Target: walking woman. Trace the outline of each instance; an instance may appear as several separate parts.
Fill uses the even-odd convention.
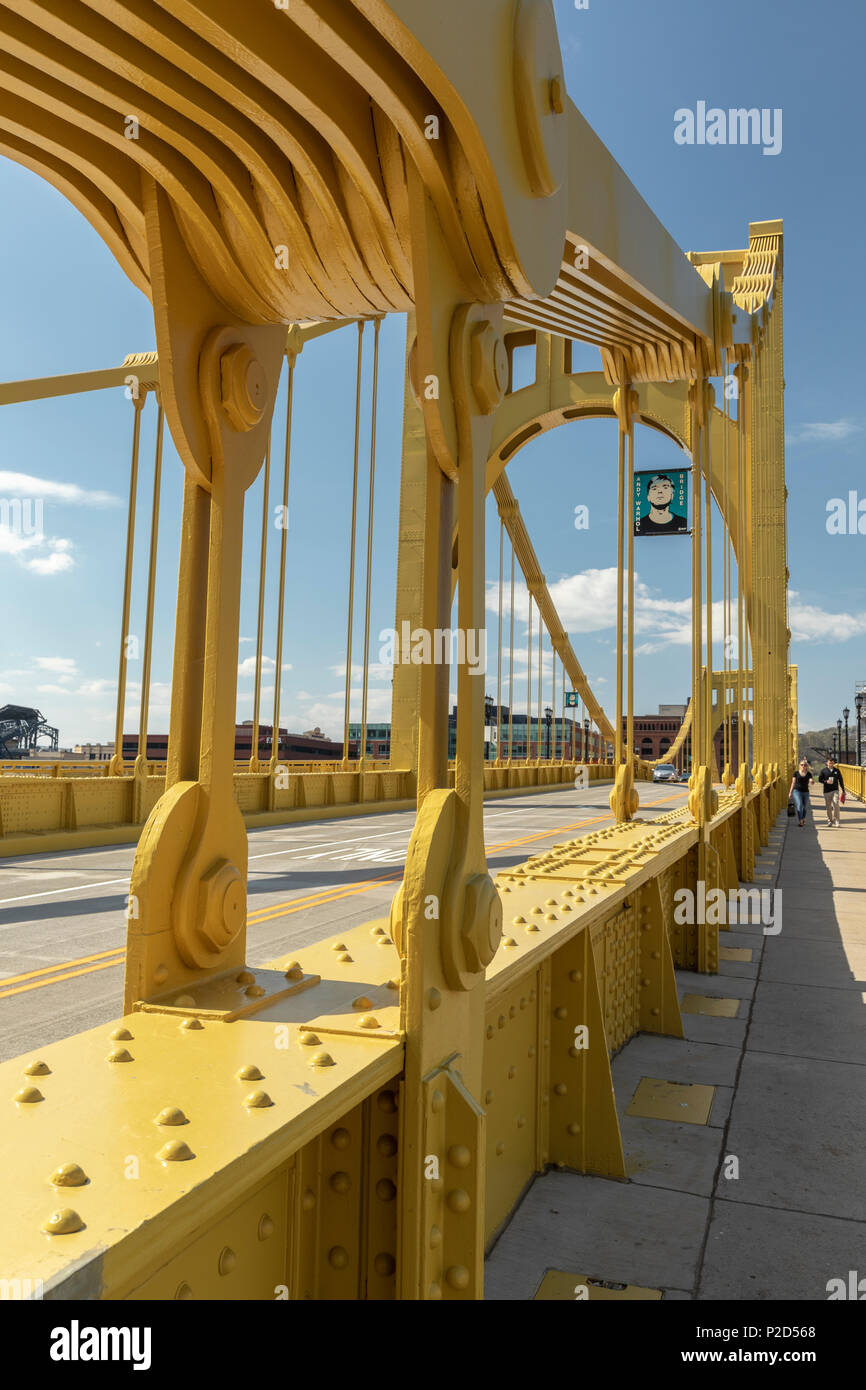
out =
[[[809,795],[809,785],[814,779],[809,767],[809,761],[803,757],[800,762],[798,771],[794,773],[789,791],[789,799],[793,798],[797,813],[799,826],[804,827]]]

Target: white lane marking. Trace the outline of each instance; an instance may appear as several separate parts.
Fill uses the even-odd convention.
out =
[[[46,890],[32,894],[0,900],[0,906],[11,903],[34,899],[40,897],[109,886],[115,886],[119,884],[129,884],[129,877],[105,881],[98,883],[80,884],[60,889]]]

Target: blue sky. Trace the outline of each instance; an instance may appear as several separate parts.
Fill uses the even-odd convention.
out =
[[[675,0],[591,0],[587,11],[556,0],[569,94],[685,251],[745,246],[749,222],[779,217],[785,221],[785,313],[792,658],[800,667],[800,727],[826,726],[853,700],[855,680],[866,680],[866,536],[827,533],[827,502],[856,490],[866,500],[862,350],[857,347],[864,295],[859,285],[864,195],[858,93],[866,21],[860,3],[734,0],[724,8]],[[62,744],[112,738],[132,409],[121,390],[0,409],[0,495],[43,498],[43,537],[0,536],[0,582],[6,599],[0,699],[37,705],[60,728]],[[333,738],[341,732],[354,398],[355,328],[348,327],[306,348],[297,371],[282,723],[297,731],[318,724]],[[9,380],[118,365],[126,354],[156,346],[150,304],[126,279],[87,222],[48,185],[9,161],[0,161],[0,262],[4,330],[0,337],[0,379]],[[604,421],[561,428],[517,454],[508,473],[571,639],[602,703],[610,710],[614,683],[615,429]],[[688,541],[637,541],[639,651],[635,670],[638,713],[687,698],[690,677]],[[374,659],[379,631],[393,624],[402,396],[404,321],[394,315],[382,328],[372,622]],[[182,476],[170,443],[164,465],[150,728],[167,728]],[[782,108],[784,141],[777,156],[751,146],[682,146],[674,143],[674,111],[702,102],[719,107]],[[261,478],[249,494],[238,718],[250,717],[256,609]],[[145,413],[131,632],[143,632],[155,409],[151,400]],[[354,665],[361,661],[371,328],[367,334]],[[640,428],[635,448],[638,468],[675,467],[684,457],[669,443]],[[390,717],[389,672],[377,665],[371,676],[370,720]],[[271,504],[278,502],[284,402],[278,402]],[[491,506],[487,574],[492,582],[498,570],[498,526]],[[274,570],[270,572],[265,654],[274,657]],[[488,692],[495,694],[496,616],[490,612]],[[525,605],[518,608],[516,670],[525,672]],[[138,668],[131,662],[128,729],[136,727]],[[573,528],[575,506],[590,508],[589,530]],[[353,718],[360,711],[360,668],[354,674]],[[277,559],[278,532],[269,529],[270,561]],[[525,697],[525,676],[515,681],[517,708]]]

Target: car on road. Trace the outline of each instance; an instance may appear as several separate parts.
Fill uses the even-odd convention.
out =
[[[662,763],[655,766],[653,770],[653,783],[672,782],[677,782],[679,779],[679,774],[676,768],[673,764],[668,764]]]

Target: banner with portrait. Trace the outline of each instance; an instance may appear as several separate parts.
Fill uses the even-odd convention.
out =
[[[690,482],[690,469],[674,469],[665,471],[636,471],[634,477],[634,492],[632,502],[633,530],[634,536],[661,535],[689,535],[688,503]]]

